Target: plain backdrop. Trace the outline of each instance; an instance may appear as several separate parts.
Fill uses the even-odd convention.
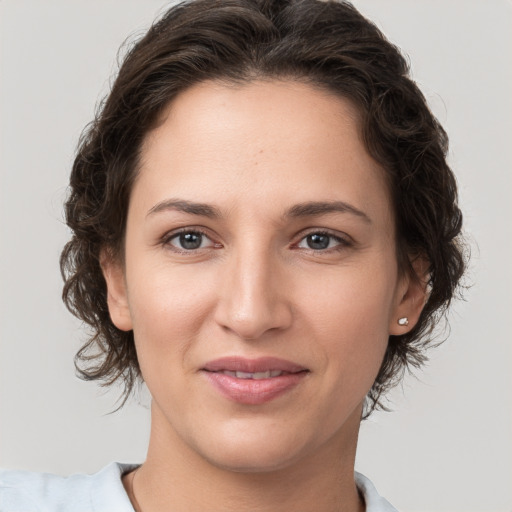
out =
[[[466,294],[467,302],[457,303],[450,316],[451,331],[447,341],[432,353],[428,366],[391,395],[393,413],[377,413],[362,425],[357,468],[372,479],[381,493],[401,511],[512,512],[512,342],[510,329],[512,276],[510,260],[512,252],[512,100],[512,3],[505,0],[361,0],[355,2],[411,59],[413,74],[451,138],[450,162],[458,177],[462,207],[473,256],[469,276],[472,287]],[[0,0],[0,341],[0,466],[61,473],[94,472],[110,461],[143,461],[148,437],[149,401],[144,394],[113,415],[118,391],[105,393],[93,383],[84,383],[74,376],[73,356],[86,333],[62,306],[58,256],[69,234],[62,220],[62,205],[77,139],[116,72],[116,51],[128,35],[138,36],[168,3],[155,0]]]

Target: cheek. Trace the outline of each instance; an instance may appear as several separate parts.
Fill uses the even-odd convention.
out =
[[[141,272],[142,264],[133,267],[128,293],[136,346],[140,366],[145,378],[154,372],[158,375],[169,370],[168,365],[171,361],[181,367],[186,367],[187,357],[202,326],[211,312],[211,307],[214,302],[213,288],[203,281],[199,283],[192,273],[169,268],[153,268],[149,271]]]
[[[306,322],[313,327],[317,342],[323,346],[330,367],[347,375],[358,375],[352,369],[360,368],[363,373],[377,373],[387,346],[389,334],[389,321],[393,306],[393,293],[395,282],[392,270],[373,272],[368,272],[358,269],[346,270],[316,283],[314,288],[309,287],[309,293],[300,294],[304,297],[301,308]],[[346,372],[347,367],[351,367],[351,372]]]

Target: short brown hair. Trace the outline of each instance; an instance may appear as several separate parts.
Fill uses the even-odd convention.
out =
[[[74,233],[61,255],[61,268],[65,281],[63,297],[69,309],[92,328],[92,335],[77,354],[75,362],[81,376],[86,379],[101,379],[106,385],[118,380],[124,381],[126,399],[140,375],[132,333],[116,329],[110,318],[107,303],[106,285],[100,266],[100,250],[107,248],[115,255],[122,257],[129,197],[137,173],[141,143],[162,111],[179,92],[201,81],[214,80],[242,83],[260,79],[289,79],[304,82],[351,100],[362,114],[361,134],[368,152],[380,164],[387,174],[396,221],[397,254],[400,270],[414,275],[410,261],[411,257],[423,257],[429,264],[429,296],[418,323],[410,332],[400,336],[391,336],[380,371],[368,396],[366,415],[379,405],[384,392],[400,381],[407,366],[419,367],[425,360],[425,350],[432,342],[432,332],[454,295],[466,265],[460,233],[462,218],[457,202],[456,181],[446,161],[447,135],[429,109],[421,92],[410,78],[407,62],[396,47],[348,2],[311,0],[191,0],[170,8],[127,53],[111,91],[93,121],[82,135],[70,179],[70,194],[65,206],[67,224]]]

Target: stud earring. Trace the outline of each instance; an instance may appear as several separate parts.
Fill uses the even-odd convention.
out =
[[[408,317],[402,317],[397,320],[398,325],[403,326],[407,326],[409,323]]]

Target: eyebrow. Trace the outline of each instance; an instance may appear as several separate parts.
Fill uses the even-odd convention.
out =
[[[168,199],[158,203],[148,211],[147,216],[161,212],[171,210],[178,211],[190,214],[212,218],[218,218],[222,216],[220,212],[217,208],[205,203],[198,203],[185,200],[175,199]]]
[[[373,223],[367,214],[346,202],[340,201],[325,202],[319,201],[311,201],[295,205],[286,211],[283,217],[287,217],[298,218],[302,217],[315,216],[332,213],[347,213],[352,214],[363,219],[367,224]],[[172,210],[215,219],[223,217],[219,209],[206,203],[200,203],[179,199],[168,199],[158,203],[149,210],[147,216],[155,214],[160,212]]]
[[[343,201],[319,202],[312,201],[298,204],[292,207],[285,213],[285,217],[292,217],[296,218],[299,217],[314,216],[339,212],[352,214],[364,220],[366,223],[371,224],[372,222],[370,218],[367,214],[353,206]]]

